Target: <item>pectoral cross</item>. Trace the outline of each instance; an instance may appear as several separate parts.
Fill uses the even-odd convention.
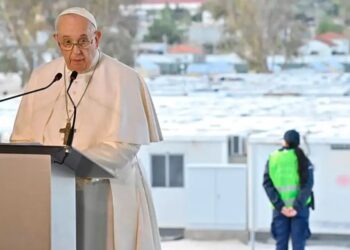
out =
[[[71,125],[70,121],[68,121],[65,128],[61,128],[59,131],[60,133],[64,133],[64,137],[63,141],[64,145],[67,145],[68,137],[71,129]],[[76,131],[74,128],[74,132]]]

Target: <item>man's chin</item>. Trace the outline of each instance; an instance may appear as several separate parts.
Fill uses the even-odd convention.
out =
[[[81,73],[87,70],[87,67],[84,62],[84,64],[79,64],[71,63],[68,68],[72,71],[78,71],[76,72]]]

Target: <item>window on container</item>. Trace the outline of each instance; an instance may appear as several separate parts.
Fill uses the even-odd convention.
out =
[[[152,155],[151,159],[152,177],[152,187],[165,187],[166,185],[166,159],[165,155]]]
[[[184,185],[184,164],[183,155],[169,155],[169,173],[170,187],[183,187]]]
[[[152,179],[151,184],[152,182],[152,187],[184,187],[184,159],[183,155],[178,155],[166,154],[164,155],[151,155],[151,166],[152,174],[151,172]]]

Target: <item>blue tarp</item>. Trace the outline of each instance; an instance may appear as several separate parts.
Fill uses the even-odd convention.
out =
[[[187,68],[187,74],[196,74],[198,75],[213,74],[231,73],[235,72],[234,67],[233,65],[229,63],[224,63],[217,62],[213,63],[199,63],[189,64]]]

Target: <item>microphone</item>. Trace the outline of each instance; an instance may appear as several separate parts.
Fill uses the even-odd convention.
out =
[[[77,71],[73,71],[70,76],[70,81],[69,86],[67,91],[69,91],[69,87],[70,88],[73,81],[77,78],[78,72]]]
[[[44,87],[37,89],[31,91],[25,92],[24,93],[9,97],[8,98],[0,99],[0,102],[2,102],[19,97],[27,95],[33,93],[38,92],[44,90],[48,88],[54,83],[58,81],[62,78],[62,74],[61,73],[57,73],[54,78],[51,82],[51,83]]]
[[[67,89],[67,94],[73,106],[73,117],[72,126],[69,132],[67,140],[67,145],[65,146],[70,146],[71,148],[73,140],[75,131],[75,126],[76,116],[77,108],[69,92],[70,89],[74,80],[76,79],[78,74],[77,71],[73,71],[70,76],[70,81],[69,85]]]

